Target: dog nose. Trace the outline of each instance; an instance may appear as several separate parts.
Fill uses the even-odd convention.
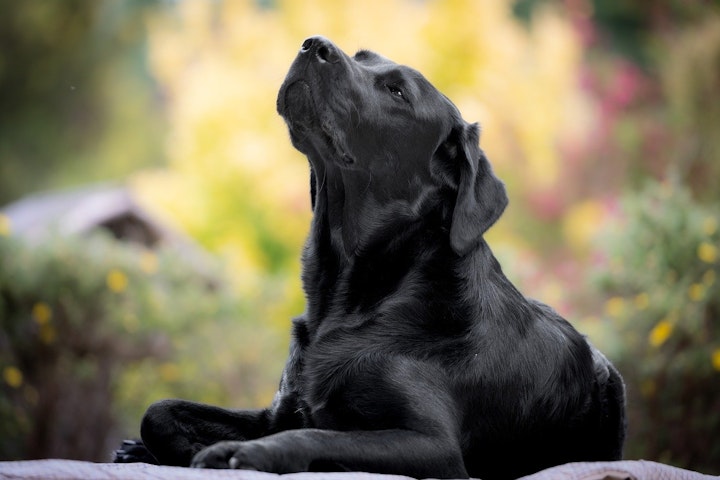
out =
[[[329,40],[321,36],[314,36],[306,39],[303,43],[301,47],[300,53],[314,55],[320,62],[335,63],[339,62],[339,56],[337,47]]]

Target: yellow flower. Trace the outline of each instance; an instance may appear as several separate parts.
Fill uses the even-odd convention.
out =
[[[625,307],[625,300],[621,297],[611,297],[605,304],[605,310],[606,314],[610,316],[615,318],[619,317],[624,313]]]
[[[156,272],[158,268],[158,260],[156,255],[151,252],[147,251],[142,253],[140,257],[140,266],[141,270],[147,274],[152,274]]]
[[[650,332],[649,337],[649,343],[654,347],[658,347],[665,343],[671,334],[673,329],[673,325],[666,319],[664,319],[657,324]]]
[[[9,386],[13,388],[17,388],[21,386],[23,382],[23,375],[21,371],[16,367],[12,366],[8,366],[3,369],[3,379]]]
[[[650,299],[648,294],[643,292],[637,295],[634,300],[635,306],[638,310],[642,310],[646,309],[649,305],[650,303]]]
[[[716,371],[720,371],[720,348],[713,350],[711,360],[712,358],[712,365],[713,367]]]
[[[705,218],[702,228],[704,233],[708,236],[713,235],[717,231],[718,227],[718,223],[716,218],[710,216]]]
[[[708,263],[713,263],[717,260],[718,256],[718,250],[716,246],[708,242],[702,242],[698,247],[697,251],[697,255],[703,262]]]
[[[9,236],[11,232],[11,223],[9,217],[8,217],[4,215],[0,214],[0,236]]]
[[[36,323],[41,326],[45,325],[51,320],[52,316],[52,311],[48,304],[43,302],[39,302],[34,304],[32,308],[32,316]]]
[[[701,300],[704,296],[706,290],[704,285],[699,283],[695,283],[690,286],[688,290],[688,294],[689,298],[693,301],[697,301]]]
[[[117,269],[111,269],[106,277],[106,281],[108,288],[112,291],[116,293],[120,293],[124,291],[127,287],[128,283],[128,279],[126,275],[121,271]]]

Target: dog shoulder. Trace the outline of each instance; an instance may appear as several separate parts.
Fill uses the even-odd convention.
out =
[[[528,299],[529,304],[538,326],[548,332],[551,332],[567,342],[571,344],[577,344],[582,345],[589,349],[589,345],[585,337],[566,319],[550,306],[534,299]]]
[[[544,362],[549,363],[548,367],[559,373],[557,381],[562,381],[563,378],[572,379],[572,382],[588,383],[596,376],[596,366],[595,349],[588,341],[574,326],[551,307],[536,300],[530,298],[529,303],[534,316],[532,342],[537,350],[536,356],[544,358]]]

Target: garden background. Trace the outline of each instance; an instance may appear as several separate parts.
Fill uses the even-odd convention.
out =
[[[273,0],[98,0],[0,1],[0,206],[32,193],[112,182],[128,186],[144,207],[209,253],[201,272],[180,252],[122,243],[102,232],[81,236],[51,235],[33,244],[14,233],[10,216],[0,213],[0,460],[55,457],[106,461],[121,438],[138,436],[138,421],[148,403],[167,396],[232,406],[265,406],[272,399],[286,353],[290,318],[303,310],[298,258],[310,217],[306,159],[292,149],[283,121],[274,111],[277,90],[304,37],[321,32],[349,53],[365,47],[420,70],[458,105],[466,120],[482,123],[482,145],[509,191],[511,205],[487,237],[510,278],[528,295],[555,306],[618,365],[628,384],[630,423],[626,459],[645,458],[720,475],[720,100],[720,4],[711,0],[449,0],[287,1]]]

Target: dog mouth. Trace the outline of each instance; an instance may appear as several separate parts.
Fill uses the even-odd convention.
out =
[[[316,135],[329,151],[333,153],[332,158],[342,166],[351,166],[355,164],[355,158],[350,154],[343,138],[340,134],[341,130],[333,123],[331,112],[320,112],[316,104],[311,86],[304,80],[296,80],[285,87],[278,99],[278,110],[285,120],[292,134],[298,138],[306,138],[312,135]]]
[[[286,87],[284,92],[280,97],[278,103],[278,110],[292,129],[308,130],[317,124],[317,110],[314,101],[310,85],[304,80],[297,80]]]

